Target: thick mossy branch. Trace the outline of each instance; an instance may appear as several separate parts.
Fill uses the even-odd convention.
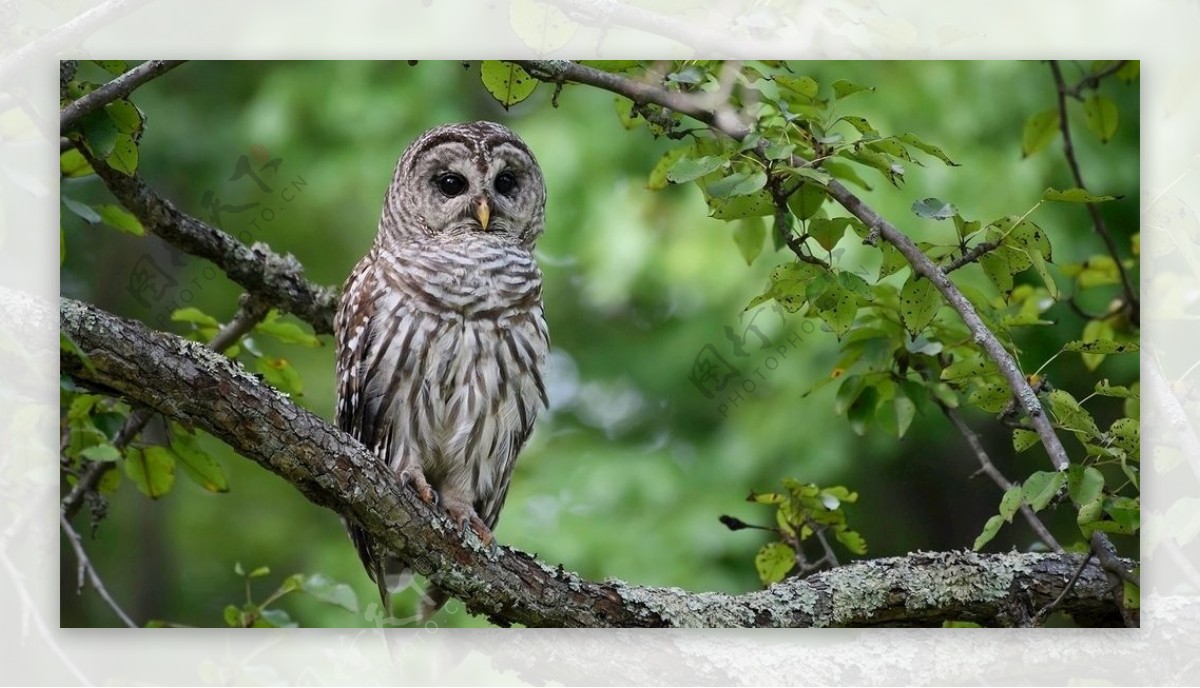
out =
[[[349,517],[466,604],[468,609],[502,625],[517,623],[533,626],[679,626],[683,627],[937,625],[946,620],[970,620],[989,625],[1021,625],[1060,594],[1081,562],[1077,555],[1031,554],[921,553],[848,565],[803,579],[791,579],[761,591],[736,596],[718,593],[689,593],[679,589],[632,586],[619,581],[592,582],[508,548],[487,549],[471,536],[465,542],[442,514],[397,486],[385,467],[359,443],[250,374],[237,363],[197,343],[152,330],[77,301],[60,300],[60,331],[74,342],[87,360],[63,350],[61,369],[84,384],[147,405],[186,424],[202,428],[282,478],[314,502]],[[1085,625],[1121,624],[1104,570],[1089,566],[1059,605]],[[48,323],[49,306],[33,304],[17,293],[0,289],[0,315]]]

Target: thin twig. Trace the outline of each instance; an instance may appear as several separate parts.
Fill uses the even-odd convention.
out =
[[[1073,86],[1066,90],[1066,94],[1074,98],[1079,99],[1083,90],[1089,88],[1096,88],[1101,80],[1121,70],[1128,62],[1128,60],[1118,60],[1101,71],[1089,74],[1085,76]]]
[[[81,593],[84,587],[86,577],[104,602],[108,605],[127,627],[134,628],[139,627],[121,608],[110,595],[98,573],[90,561],[83,547],[80,536],[73,528],[65,515],[60,513],[60,522],[61,528],[74,549],[78,563],[78,585],[77,592]]]
[[[20,73],[27,64],[74,48],[101,25],[112,22],[121,16],[147,3],[149,0],[109,0],[82,13],[44,35],[38,37],[14,52],[0,64],[0,84],[9,85],[13,83],[13,76]]]
[[[948,274],[978,260],[984,255],[996,249],[1001,245],[1002,241],[986,241],[978,244],[965,252],[957,258],[950,260],[940,268]]]
[[[23,577],[20,572],[4,550],[0,549],[0,563],[9,575],[11,579],[11,589],[15,590],[20,598],[26,618],[31,619],[50,649],[70,672],[81,685],[94,685],[81,671],[72,658],[59,644],[56,638],[57,633],[52,633],[42,617],[38,604],[34,601],[23,583]]]
[[[1057,607],[1066,597],[1073,588],[1093,557],[1095,552],[1089,551],[1081,563],[1057,597],[1051,602],[1045,606],[1035,614],[1032,620],[1033,625],[1038,625],[1041,619],[1045,617]]]
[[[1118,270],[1131,322],[1135,326],[1140,326],[1140,306],[1137,291],[1123,264],[1121,256],[1114,239],[1108,229],[1097,204],[1087,203],[1087,207],[1093,223],[1094,230],[1102,239]],[[1069,91],[1064,81],[1058,62],[1051,60],[1050,65],[1056,85],[1059,114],[1059,123],[1063,139],[1063,148],[1077,188],[1086,189],[1075,153],[1071,137],[1066,100]]]
[[[977,434],[962,419],[955,410],[939,402],[942,411],[961,433],[979,462],[984,473],[989,476],[1002,491],[1006,492],[1014,486],[996,467],[985,450]],[[1060,553],[1065,551],[1037,516],[1029,505],[1021,504],[1019,511],[1044,544],[1053,550]]]
[[[60,133],[67,133],[80,119],[110,103],[126,96],[143,84],[160,76],[185,62],[178,60],[150,60],[126,72],[76,100],[62,110],[60,116]]]

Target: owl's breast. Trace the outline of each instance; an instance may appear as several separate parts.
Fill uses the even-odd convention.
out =
[[[443,247],[435,251],[426,250],[397,256],[396,283],[402,293],[412,298],[416,309],[443,316],[456,314],[465,319],[501,319],[540,307],[541,298],[541,275],[533,258],[528,252],[514,247],[466,244],[452,248]]]

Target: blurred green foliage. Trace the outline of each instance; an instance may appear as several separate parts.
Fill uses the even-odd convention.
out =
[[[718,516],[766,525],[769,513],[745,498],[791,477],[803,483],[848,485],[860,498],[844,508],[874,557],[969,546],[995,511],[1002,493],[983,477],[961,436],[936,412],[917,415],[902,441],[875,427],[860,438],[835,411],[835,384],[803,394],[830,375],[838,358],[836,338],[819,324],[770,308],[742,311],[789,255],[769,248],[747,267],[746,226],[710,219],[703,198],[693,184],[650,191],[647,176],[674,142],[623,127],[611,94],[587,87],[542,88],[506,112],[483,87],[477,63],[443,62],[192,62],[136,91],[132,99],[146,116],[137,173],[182,209],[239,237],[297,256],[314,282],[339,285],[372,241],[385,188],[405,145],[426,128],[448,121],[495,119],[519,132],[539,158],[548,184],[547,231],[538,248],[553,349],[548,381],[551,404],[517,466],[497,539],[592,578],[738,593],[761,586],[754,555],[771,537],[757,530],[729,532]],[[179,480],[168,497],[152,502],[123,478],[87,548],[112,593],[136,619],[223,626],[227,606],[269,597],[293,573],[322,574],[357,591],[359,612],[307,595],[280,602],[302,626],[368,626],[374,591],[335,515],[309,503],[282,481],[203,434],[196,440],[223,467],[228,493]],[[872,173],[864,200],[916,239],[943,240],[949,224],[914,215],[914,202],[937,197],[977,220],[1021,213],[1038,203],[1045,189],[1075,186],[1057,143],[1023,159],[1026,120],[1056,103],[1050,69],[1037,62],[818,62],[791,65],[823,85],[842,78],[876,90],[854,96],[853,111],[884,133],[910,132],[939,146],[960,166],[911,166],[899,190]],[[157,238],[139,236],[119,212],[107,211],[121,232],[102,230],[65,211],[62,293],[185,336],[211,324],[170,317],[184,306],[226,322],[241,290],[206,263],[172,252]],[[1104,83],[1121,125],[1106,143],[1077,126],[1074,144],[1091,192],[1124,196],[1100,208],[1123,248],[1138,229],[1138,86]],[[259,368],[275,384],[291,384],[297,401],[327,418],[333,418],[333,343],[308,348],[259,331],[247,342],[278,370],[282,359],[301,382]],[[1081,205],[1047,204],[1036,217],[1054,241],[1056,264],[1076,262],[1103,249]],[[1015,454],[1010,432],[983,412],[968,414],[1001,469],[1014,481],[1049,467],[1041,447]],[[1085,397],[1099,375],[1121,385],[1137,380],[1137,356],[1107,356],[1092,376],[1065,354],[1043,371],[1058,387]],[[1078,333],[1086,321],[1061,302],[1042,315],[1055,325],[1021,331],[1022,366],[1031,373],[1060,349],[1062,327]],[[62,626],[112,625],[112,614],[90,593],[77,597],[70,548],[62,553]],[[714,354],[739,369],[737,382],[710,397],[691,379],[698,357]],[[134,296],[129,276],[147,261],[176,284],[158,297]],[[63,178],[64,197],[95,207],[112,202],[95,177]],[[1000,530],[991,546],[1028,548],[1035,537],[1021,524]],[[1105,427],[1123,411],[1118,397],[1091,409]],[[483,625],[453,603],[438,624]],[[1117,289],[1087,294],[1083,307],[1102,312]],[[1047,514],[1069,544],[1073,512]],[[1067,81],[1076,82],[1092,65],[1064,63]],[[279,573],[249,577],[234,573],[238,564]],[[401,617],[417,603],[411,591],[397,602]],[[964,278],[985,285],[982,270],[967,268]],[[152,423],[146,439],[163,442],[162,427]]]

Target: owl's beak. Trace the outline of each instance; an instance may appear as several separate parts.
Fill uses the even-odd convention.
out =
[[[480,196],[476,201],[475,214],[480,224],[482,229],[486,231],[488,227],[490,216],[490,207],[486,196]]]

